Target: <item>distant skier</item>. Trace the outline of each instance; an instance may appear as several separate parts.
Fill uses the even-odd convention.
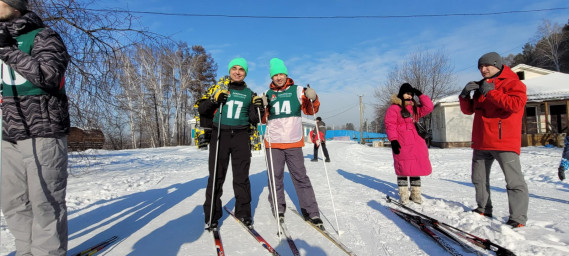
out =
[[[326,124],[322,121],[321,117],[317,117],[316,120],[316,126],[318,126],[318,129],[320,140],[316,137],[317,131],[316,127],[310,132],[309,136],[311,140],[314,145],[313,157],[312,162],[317,162],[318,160],[318,150],[321,145],[325,158],[325,162],[330,162],[328,151],[326,147],[326,142],[325,138],[326,134]]]
[[[249,89],[244,81],[248,71],[248,66],[246,60],[242,58],[235,58],[228,64],[229,79],[228,89],[220,88],[212,94],[212,99],[203,101],[198,108],[200,115],[213,115],[213,126],[209,150],[209,176],[206,191],[206,199],[203,205],[205,217],[205,223],[209,224],[208,229],[212,229],[218,227],[218,221],[222,216],[222,206],[221,197],[229,163],[231,159],[233,178],[233,187],[235,198],[235,215],[247,226],[251,227],[253,223],[251,208],[251,193],[249,173],[251,158],[249,130],[250,124],[256,125],[259,121],[259,116],[257,112],[257,108],[263,109],[261,97],[257,96]],[[212,203],[212,192],[214,202]],[[213,216],[209,215],[211,210]]]
[[[529,197],[528,188],[522,172],[520,160],[522,120],[527,99],[526,86],[508,66],[502,64],[502,57],[496,51],[482,55],[478,61],[478,68],[483,78],[480,82],[472,81],[468,82],[459,96],[460,107],[462,112],[467,115],[474,115],[472,134],[472,146],[473,151],[472,164],[472,182],[475,188],[477,207],[473,212],[486,216],[491,217],[493,209],[490,192],[490,174],[492,163],[497,160],[505,176],[509,205],[510,216],[506,224],[514,228],[526,226]],[[473,97],[470,92],[474,91]]]
[[[270,62],[270,74],[272,81],[266,95],[268,102],[268,109],[262,122],[267,124],[265,137],[266,153],[268,157],[270,173],[274,172],[278,214],[279,218],[283,218],[286,209],[284,185],[283,181],[285,164],[286,163],[298,197],[301,212],[305,219],[319,227],[323,226],[313,188],[305,167],[303,154],[304,138],[302,128],[302,113],[312,115],[318,112],[320,104],[314,89],[295,85],[293,79],[289,78],[287,69],[282,60],[274,57]],[[273,208],[273,189],[269,180],[269,201]]]
[[[569,134],[567,134],[564,141],[564,148],[563,150],[562,157],[560,165],[558,169],[558,176],[560,180],[564,180],[565,178],[565,170],[566,172],[569,168]]]
[[[420,176],[426,176],[431,174],[432,170],[427,146],[425,141],[417,132],[414,122],[416,122],[422,117],[432,112],[433,108],[433,104],[430,98],[417,89],[412,87],[408,82],[401,85],[398,95],[392,95],[391,100],[392,104],[387,110],[384,120],[388,139],[390,140],[393,154],[395,172],[397,176],[397,181],[400,199],[400,203],[408,203],[410,198],[414,203],[422,204],[421,189],[421,181]],[[414,96],[418,96],[420,105],[414,100]],[[409,197],[409,179],[411,187],[411,193]]]

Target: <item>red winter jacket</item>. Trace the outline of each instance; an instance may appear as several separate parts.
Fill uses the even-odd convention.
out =
[[[316,144],[318,141],[318,140],[315,134],[315,130],[311,130],[309,134],[309,136],[311,140],[312,143]],[[320,142],[325,142],[324,134],[320,131],[319,132]]]
[[[476,150],[485,150],[508,151],[515,152],[520,155],[522,124],[522,119],[527,98],[526,91],[526,86],[520,81],[518,77],[508,66],[504,65],[500,74],[494,78],[487,79],[487,82],[493,82],[495,85],[495,89],[490,91],[485,96],[476,90],[472,100],[470,97],[463,98],[459,95],[460,107],[462,112],[467,115],[474,115],[474,119],[472,133],[472,143],[471,147]]]

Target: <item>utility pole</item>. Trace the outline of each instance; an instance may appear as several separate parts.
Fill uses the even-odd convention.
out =
[[[361,140],[360,142],[361,144],[365,144],[365,141],[363,137],[363,108],[362,95],[359,96],[360,106],[360,136]]]

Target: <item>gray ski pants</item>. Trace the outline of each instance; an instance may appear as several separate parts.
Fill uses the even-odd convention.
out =
[[[492,163],[497,160],[505,176],[506,186],[509,204],[509,219],[525,225],[527,221],[527,214],[529,202],[529,191],[522,172],[519,155],[513,152],[482,150],[474,150],[472,164],[472,182],[475,188],[477,206],[479,211],[487,213],[492,213],[492,203],[490,193],[490,174]]]
[[[66,255],[68,238],[67,211],[65,198],[68,172],[67,137],[60,138],[33,138],[12,143],[2,140],[2,149],[1,200],[1,206],[10,232],[14,235],[17,255]]]
[[[286,163],[298,198],[302,214],[306,217],[312,218],[320,216],[317,202],[316,201],[315,194],[309,178],[306,173],[306,169],[304,163],[304,158],[302,148],[278,149],[271,149],[267,148],[266,153],[268,157],[269,169],[269,177],[271,177],[274,168],[276,193],[279,213],[284,213],[286,209],[284,185],[283,181],[284,177],[284,168]],[[269,201],[271,204],[272,209],[274,209],[273,203],[272,184],[269,178]]]

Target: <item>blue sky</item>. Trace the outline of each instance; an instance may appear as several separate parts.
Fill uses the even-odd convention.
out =
[[[140,14],[140,24],[154,32],[172,36],[175,40],[204,46],[218,64],[218,77],[227,74],[227,65],[232,58],[242,57],[248,60],[249,72],[246,81],[253,91],[260,93],[266,90],[270,81],[269,72],[269,60],[274,57],[283,59],[292,78],[300,85],[310,84],[317,92],[321,101],[320,115],[329,126],[352,123],[359,128],[359,96],[363,95],[365,118],[372,120],[374,104],[378,101],[374,98],[374,91],[386,82],[387,74],[408,55],[419,50],[441,50],[446,54],[457,75],[456,84],[457,90],[469,81],[481,78],[476,67],[477,59],[486,52],[495,51],[504,56],[521,52],[523,45],[535,37],[538,26],[546,19],[561,25],[568,23],[569,9],[565,10],[488,15],[388,18],[320,19],[274,19],[173,16]],[[519,1],[360,1],[353,0],[303,1],[213,1],[101,0],[93,8],[121,7],[136,11],[171,13],[258,16],[301,16],[316,17],[339,16],[388,16],[450,14],[475,14],[569,7],[567,0]]]

